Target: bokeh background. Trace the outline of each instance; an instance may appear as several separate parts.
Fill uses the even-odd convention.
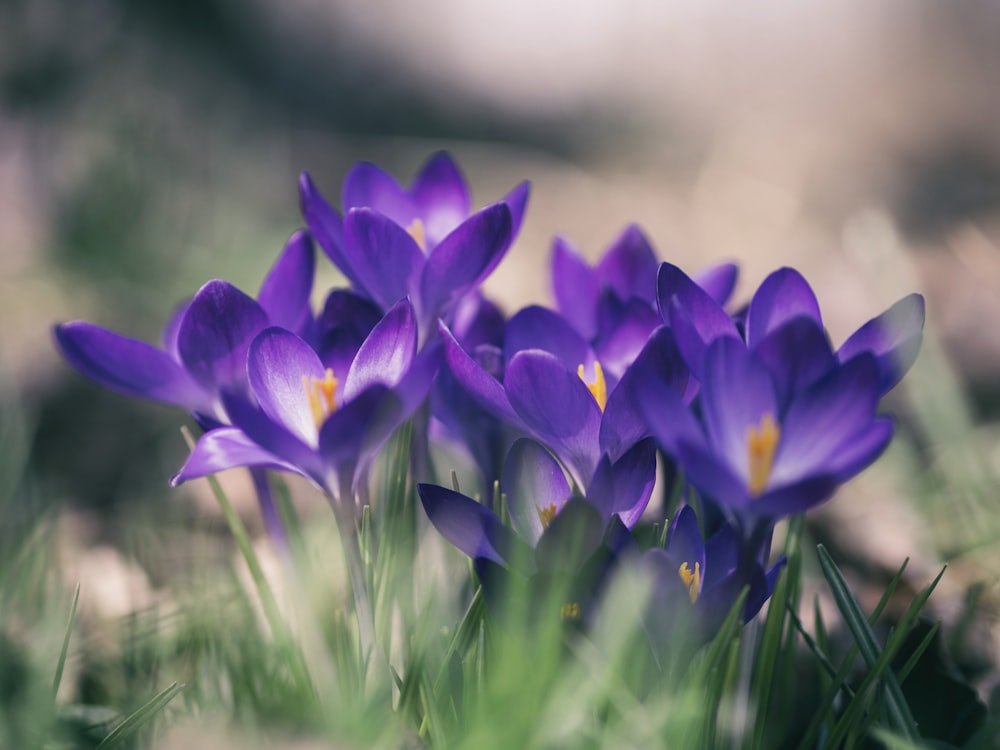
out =
[[[432,150],[449,148],[466,172],[477,206],[495,200],[525,177],[534,183],[527,219],[518,242],[486,286],[511,311],[528,302],[550,302],[548,263],[552,235],[561,234],[594,259],[629,222],[641,225],[661,255],[692,272],[724,259],[741,263],[740,301],[776,266],[794,264],[814,284],[835,343],[910,290],[927,295],[926,346],[911,376],[889,401],[901,427],[886,459],[809,520],[813,535],[836,548],[869,606],[906,555],[913,587],[923,586],[945,560],[952,565],[931,605],[952,635],[957,665],[987,699],[997,683],[1000,534],[1000,6],[988,0],[912,1],[817,0],[806,4],[568,0],[422,0],[173,0],[4,0],[0,10],[0,551],[25,543],[41,519],[55,525],[61,580],[83,580],[82,613],[94,622],[123,617],[168,595],[170,582],[210,558],[227,560],[232,548],[204,487],[166,488],[185,454],[179,414],[102,391],[62,364],[51,343],[51,324],[80,317],[152,341],[174,306],[210,278],[225,278],[252,293],[289,234],[301,225],[295,179],[305,169],[332,199],[352,162],[370,159],[406,182]],[[318,288],[338,282],[325,265]]]

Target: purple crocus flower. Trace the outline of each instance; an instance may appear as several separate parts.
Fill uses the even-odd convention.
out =
[[[171,480],[173,484],[238,466],[253,466],[302,474],[320,487],[334,504],[346,503],[360,490],[374,456],[389,436],[423,401],[438,366],[438,346],[428,347],[418,355],[416,319],[409,300],[403,298],[373,328],[340,380],[305,340],[285,329],[270,326],[259,333],[249,347],[246,364],[252,401],[225,393],[224,404],[233,424],[205,432],[179,473]]]
[[[374,164],[359,163],[346,176],[343,188],[344,218],[326,201],[305,172],[300,179],[300,195],[303,214],[314,237],[351,284],[385,310],[407,295],[413,300],[423,340],[433,333],[437,318],[449,319],[455,305],[480,284],[502,259],[520,228],[529,191],[528,183],[523,183],[502,200],[471,214],[467,183],[448,153],[436,153],[421,169],[410,188],[404,188]]]
[[[301,231],[293,234],[262,284],[256,301],[226,281],[211,280],[171,318],[164,330],[162,347],[126,337],[91,323],[77,320],[54,327],[55,342],[66,360],[80,372],[112,391],[176,406],[190,412],[205,430],[230,422],[223,403],[223,393],[249,393],[245,364],[250,341],[268,325],[281,325],[304,333],[313,325],[309,302],[315,267],[315,255],[309,235]],[[264,519],[272,536],[280,543],[284,537],[264,473],[256,471],[253,476]]]
[[[608,380],[593,350],[557,312],[534,306],[520,311],[507,325],[503,350],[481,346],[469,354],[444,327],[445,359],[452,375],[481,407],[509,426],[542,442],[556,454],[579,486],[585,486],[604,452],[616,459],[649,433],[634,398],[628,397],[629,388]],[[655,370],[668,385],[682,392],[687,385],[687,372],[679,356],[673,356],[669,330],[660,328],[637,358],[633,371]],[[636,377],[625,373],[623,380]]]
[[[889,442],[893,428],[891,420],[876,415],[882,375],[874,356],[867,351],[836,365],[816,381],[782,399],[778,381],[763,360],[739,340],[724,336],[710,344],[704,356],[699,418],[694,415],[672,389],[663,386],[654,378],[646,378],[636,391],[645,407],[648,425],[664,451],[675,457],[684,469],[687,480],[705,497],[754,527],[773,518],[802,511],[830,497],[838,485],[852,477],[878,457]]]
[[[656,279],[658,264],[653,248],[639,227],[631,224],[618,237],[595,266],[590,266],[566,239],[557,236],[553,242],[551,273],[556,307],[578,334],[592,345],[608,375],[617,379],[631,363],[649,336],[662,322],[656,308]],[[721,306],[726,304],[735,286],[738,268],[733,264],[721,264],[696,277],[696,282]]]
[[[645,551],[639,561],[639,566],[651,576],[654,585],[644,624],[658,661],[663,664],[663,652],[677,643],[679,634],[700,643],[710,640],[731,610],[744,587],[749,587],[743,611],[743,622],[749,622],[772,594],[779,574],[786,561],[783,556],[765,571],[761,558],[766,549],[750,550],[738,530],[730,524],[724,524],[707,539],[703,539],[695,512],[686,504],[677,513],[668,530],[665,547]]]
[[[507,497],[511,527],[505,526],[496,513],[472,499],[453,490],[429,484],[418,484],[418,492],[429,519],[442,536],[474,560],[488,598],[496,606],[502,606],[510,574],[531,580],[557,579],[594,583],[594,574],[605,571],[608,555],[616,553],[630,538],[626,530],[637,522],[649,500],[655,479],[655,448],[650,440],[641,442],[614,463],[606,454],[588,483],[585,495],[572,489],[559,463],[542,445],[528,438],[516,441],[506,459],[501,485]],[[587,601],[572,600],[563,615],[577,619],[590,607],[591,588]]]
[[[920,295],[912,293],[860,328],[835,352],[824,329],[818,301],[806,280],[794,269],[782,268],[768,276],[753,295],[743,319],[742,331],[718,303],[680,269],[664,262],[658,272],[657,297],[662,320],[673,329],[679,350],[698,381],[704,380],[704,355],[713,342],[721,338],[745,341],[746,347],[755,352],[776,377],[782,400],[814,383],[837,365],[865,353],[872,355],[878,367],[880,397],[896,385],[915,360],[921,343],[924,320],[924,301]]]

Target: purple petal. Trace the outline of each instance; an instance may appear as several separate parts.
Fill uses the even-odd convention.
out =
[[[412,291],[412,287],[425,262],[425,256],[415,241],[402,226],[380,212],[365,208],[358,208],[349,210],[344,221],[345,253],[358,278],[358,285],[386,310]]]
[[[833,473],[833,465],[841,448],[869,427],[874,420],[878,396],[878,370],[872,355],[859,355],[846,364],[838,367],[791,403],[781,425],[781,437],[769,486],[774,487],[793,482],[812,474]]]
[[[451,543],[461,551],[473,559],[483,558],[505,566],[513,558],[528,557],[524,545],[491,511],[470,498],[446,488],[428,484],[419,484],[417,489],[427,516],[438,531]]]
[[[268,325],[267,315],[258,303],[228,282],[213,280],[204,285],[195,296],[188,308],[178,330],[178,352],[185,367],[196,379],[207,387],[219,390],[224,389],[245,390],[247,378],[246,370],[247,352],[253,338]]]
[[[439,372],[443,356],[443,342],[439,339],[435,339],[422,349],[415,357],[405,374],[393,389],[400,400],[403,411],[402,419],[408,418],[421,404],[427,396]]]
[[[662,319],[673,329],[679,349],[697,377],[701,376],[704,355],[709,345],[718,338],[725,337],[740,340],[739,335],[735,325],[720,305],[677,267],[664,262],[660,267],[657,279],[657,301]]]
[[[444,344],[445,362],[457,381],[483,408],[501,420],[516,427],[522,427],[523,423],[511,405],[502,384],[473,360],[454,338],[451,332],[442,324],[439,328]]]
[[[872,424],[858,432],[842,445],[831,459],[830,469],[835,472],[841,482],[847,481],[869,465],[881,455],[891,440],[894,430],[894,422],[888,418],[877,418]]]
[[[809,476],[797,482],[770,490],[750,502],[747,508],[757,515],[775,518],[804,512],[831,497],[839,484],[837,477],[827,474]]]
[[[325,366],[330,367],[337,373],[347,373],[358,351],[375,326],[383,317],[382,310],[369,299],[349,289],[337,289],[330,292],[326,300],[323,311],[317,320],[315,329],[316,350]]]
[[[771,373],[783,404],[794,394],[803,391],[837,365],[827,334],[813,318],[801,315],[772,330],[757,344],[754,353],[767,367]]]
[[[701,494],[723,505],[736,508],[743,506],[750,500],[747,482],[724,457],[705,445],[681,440],[674,451],[685,472],[685,479],[699,490]]]
[[[510,241],[511,223],[510,211],[506,204],[498,203],[487,207],[472,215],[441,241],[429,254],[420,279],[421,301],[421,315],[427,317],[437,317],[438,312],[455,298],[480,282],[488,271],[506,251]]]
[[[122,336],[90,323],[77,321],[56,326],[53,331],[56,342],[65,359],[81,373],[105,387],[128,396],[145,398],[178,406],[193,411],[212,411],[212,397],[167,353],[148,343]]]
[[[639,443],[612,465],[614,486],[613,492],[614,500],[612,511],[617,513],[626,527],[631,528],[639,521],[649,502],[656,479],[656,450],[654,440],[648,439]]]
[[[738,554],[739,536],[734,527],[727,523],[714,533],[705,543],[705,556],[706,560],[702,584],[703,590],[709,589],[732,574],[736,570],[739,563]]]
[[[325,465],[334,467],[357,464],[368,465],[382,444],[401,421],[401,403],[389,389],[376,383],[350,401],[344,403],[325,420],[319,432],[319,448]]]
[[[359,350],[343,384],[343,400],[350,400],[374,383],[381,383],[391,387],[397,384],[408,370],[413,360],[417,344],[417,330],[413,308],[408,299],[404,298],[395,304],[371,332]]]
[[[512,524],[518,534],[532,545],[536,543],[544,530],[540,518],[540,511],[554,505],[556,512],[560,510],[571,495],[571,490],[560,465],[541,445],[531,439],[519,439],[512,446],[505,460],[501,482],[501,486],[506,496]]]
[[[551,278],[556,305],[559,311],[583,338],[590,340],[597,335],[597,312],[600,284],[595,273],[566,239],[557,236],[553,239],[551,269]]]
[[[705,358],[705,375],[701,397],[706,432],[715,451],[728,462],[736,474],[745,478],[749,478],[748,453],[748,430],[759,428],[765,413],[777,421],[780,417],[774,385],[767,369],[745,347],[741,341],[724,338],[715,342],[709,349]]]
[[[505,386],[511,405],[531,431],[552,448],[561,459],[565,461],[581,487],[591,477],[599,455],[598,438],[602,414],[592,395],[581,379],[551,354],[536,350],[520,351],[508,364],[505,376]]]
[[[304,472],[276,456],[258,445],[239,429],[232,427],[222,427],[209,431],[201,436],[183,466],[170,480],[171,486],[177,486],[184,482],[237,467],[256,467],[300,474]]]
[[[637,366],[627,373],[609,399],[605,420],[608,420],[617,393],[621,390],[632,400],[634,412],[642,416],[649,431],[666,453],[674,454],[681,441],[700,445],[705,439],[701,429],[684,400],[675,383],[663,379],[661,372],[655,367],[640,367],[637,360]],[[649,352],[650,362],[655,363],[658,358],[662,344],[661,337],[665,338],[669,334],[658,334],[657,339],[651,340],[651,347],[656,340],[655,348],[648,347],[644,352]],[[602,445],[607,451],[610,441],[609,436],[602,427]]]
[[[411,196],[389,175],[375,165],[367,162],[358,162],[347,174],[344,181],[342,195],[342,204],[345,212],[358,208],[372,208],[404,228],[409,227],[418,214]]]
[[[250,348],[247,367],[251,387],[263,412],[273,421],[285,427],[307,444],[316,447],[318,439],[316,422],[310,407],[304,377],[309,384],[312,378],[323,379],[325,370],[317,355],[309,345],[293,333],[281,328],[273,327],[264,330],[254,341]]]
[[[752,349],[772,331],[791,319],[801,316],[812,318],[821,329],[822,327],[821,315],[818,302],[812,289],[798,271],[786,267],[776,271],[767,277],[755,293],[748,307],[745,325],[747,345]]]
[[[455,163],[446,152],[438,152],[432,156],[417,175],[410,192],[417,211],[417,215],[422,217],[428,247],[434,247],[468,217],[470,210],[469,192],[465,180]]]
[[[615,314],[613,323],[606,327],[602,322],[601,331],[595,349],[609,379],[617,381],[634,361],[654,330],[661,326],[661,320],[653,306],[642,300],[633,297]]]
[[[696,274],[692,279],[714,300],[721,306],[725,306],[734,290],[738,275],[738,265],[731,263],[724,263]]]
[[[310,236],[305,231],[299,230],[290,237],[283,251],[264,280],[257,297],[258,302],[267,314],[271,324],[300,333],[311,315],[310,299],[315,271],[315,254]]]
[[[520,230],[523,220],[530,192],[530,182],[525,181],[521,183],[503,198],[503,202],[507,204],[511,212],[512,220],[511,238],[516,238]]]
[[[677,350],[671,330],[662,325],[650,337],[630,368],[626,370],[616,387],[610,392],[601,426],[600,439],[601,450],[616,458],[631,446],[651,433],[647,423],[649,418],[656,419],[662,426],[664,419],[655,410],[660,397],[655,394],[660,388],[672,390],[677,400],[684,391],[690,375]],[[675,408],[683,414],[688,428],[699,431],[682,401],[666,408]],[[654,402],[648,404],[639,388],[650,389],[654,394]]]
[[[504,353],[509,362],[518,351],[536,349],[551,353],[566,367],[574,370],[582,363],[588,371],[593,369],[595,357],[589,345],[562,316],[555,312],[539,306],[529,306],[516,313],[507,324],[504,340]]]
[[[339,271],[349,280],[352,285],[360,289],[365,288],[354,269],[349,256],[344,250],[344,235],[343,220],[339,212],[328,203],[316,187],[307,173],[303,172],[299,180],[300,205],[302,214],[312,235]]]
[[[893,388],[913,364],[921,346],[925,312],[924,298],[920,295],[912,294],[901,300],[877,317],[869,321],[854,333],[841,347],[837,354],[839,361],[845,362],[864,352],[870,352],[876,357],[880,372],[880,394],[884,394]]]
[[[180,326],[186,314],[191,301],[190,299],[178,305],[172,312],[165,325],[161,334],[161,341],[163,349],[176,361],[179,362],[180,358],[178,351],[178,337]]]
[[[626,300],[634,295],[653,304],[656,299],[657,277],[657,262],[655,254],[648,240],[636,224],[627,227],[613,243],[596,268],[596,273],[601,282],[611,287],[621,300]]]

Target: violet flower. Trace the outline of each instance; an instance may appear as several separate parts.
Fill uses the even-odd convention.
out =
[[[626,530],[637,522],[649,500],[655,480],[655,448],[649,440],[640,443],[614,463],[606,454],[587,484],[585,494],[572,489],[558,461],[540,444],[527,438],[515,442],[506,460],[501,485],[507,498],[511,527],[505,526],[496,513],[461,493],[434,485],[418,484],[418,492],[429,520],[445,538],[474,561],[487,597],[494,607],[502,608],[511,576],[524,580],[562,580],[581,585],[585,579],[591,586],[586,601],[570,601],[564,615],[575,620],[590,608],[596,574],[605,572],[607,560],[631,539]]]
[[[448,153],[436,153],[421,169],[410,188],[404,188],[374,164],[359,163],[346,176],[343,188],[344,218],[323,197],[305,172],[300,178],[301,209],[313,236],[351,285],[386,310],[406,295],[412,298],[423,340],[433,334],[437,318],[449,319],[455,305],[482,282],[501,260],[520,228],[529,191],[528,183],[522,183],[502,200],[472,214],[466,182]]]
[[[832,368],[816,381],[782,399],[778,381],[763,360],[736,338],[722,336],[709,345],[704,357],[699,416],[695,416],[673,390],[648,377],[637,389],[650,429],[663,450],[678,460],[688,480],[705,497],[755,527],[777,517],[800,512],[830,497],[837,487],[874,461],[889,443],[893,429],[891,420],[876,415],[882,384],[880,368],[871,352],[864,352]]]
[[[557,237],[553,241],[551,276],[557,309],[580,336],[591,344],[608,375],[617,379],[632,362],[650,334],[662,322],[656,308],[656,282],[658,263],[653,248],[639,227],[631,224],[616,239],[595,266],[590,266],[565,238]],[[733,264],[721,264],[696,277],[696,282],[721,306],[726,304],[735,286],[738,268]]]

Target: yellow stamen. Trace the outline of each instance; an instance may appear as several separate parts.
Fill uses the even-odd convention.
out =
[[[688,591],[691,603],[696,603],[699,593],[701,578],[700,563],[696,561],[693,573],[690,569],[689,565],[685,562],[679,568],[678,573],[685,587]]]
[[[563,619],[579,619],[581,615],[581,609],[579,603],[574,602],[572,603],[566,603],[561,606],[561,615]]]
[[[594,363],[595,377],[593,384],[586,381],[584,365],[580,364],[576,373],[585,384],[597,403],[603,413],[607,402],[607,386],[602,366],[599,361]]]
[[[426,251],[426,244],[425,229],[422,220],[419,218],[415,218],[407,228],[406,231],[415,241],[422,251]]]
[[[747,431],[749,481],[749,489],[752,496],[756,497],[762,494],[769,480],[773,466],[774,459],[780,436],[780,427],[770,413],[765,413],[761,419],[759,427],[749,426]]]
[[[553,503],[545,507],[536,506],[536,510],[540,521],[543,527],[543,529],[549,526],[557,513],[556,505]]]
[[[336,410],[335,395],[339,380],[335,379],[332,368],[327,368],[323,379],[302,375],[302,382],[317,429],[321,427],[326,418]]]

